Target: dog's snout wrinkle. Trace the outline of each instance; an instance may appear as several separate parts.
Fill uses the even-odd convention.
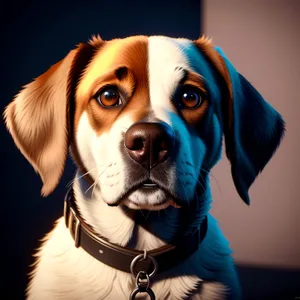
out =
[[[169,125],[162,123],[139,122],[133,125],[129,128],[125,134],[124,141],[125,146],[128,153],[131,158],[140,164],[148,170],[151,170],[155,166],[160,163],[164,161],[168,158],[173,147],[175,138],[172,130]]]

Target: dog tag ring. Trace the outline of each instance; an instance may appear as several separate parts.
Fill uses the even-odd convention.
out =
[[[130,268],[132,274],[136,279],[136,287],[131,293],[129,297],[129,300],[134,300],[137,294],[140,293],[147,293],[150,297],[151,300],[156,300],[155,295],[151,288],[150,287],[150,278],[152,278],[155,274],[158,268],[157,262],[152,256],[148,256],[146,250],[144,250],[144,254],[141,254],[135,257],[132,262]],[[154,267],[153,271],[149,274],[148,273],[144,271],[139,271],[138,273],[135,269],[135,266],[138,261],[143,259],[144,260],[148,259],[152,262]]]
[[[132,292],[130,295],[129,300],[131,300],[135,299],[136,295],[139,293],[147,293],[150,297],[151,300],[155,300],[155,295],[151,288],[149,287],[150,285],[150,279],[149,275],[145,272],[144,271],[140,271],[137,276],[136,279],[136,287]]]
[[[134,300],[137,294],[141,292],[144,292],[148,294],[149,295],[151,300],[155,300],[155,298],[156,300],[155,295],[151,288],[148,288],[148,289],[144,291],[139,291],[141,290],[137,287],[138,288],[134,289],[130,295],[129,300]]]

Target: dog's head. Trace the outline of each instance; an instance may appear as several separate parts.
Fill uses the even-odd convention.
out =
[[[63,59],[23,89],[5,111],[7,126],[18,148],[41,176],[43,183],[42,195],[47,195],[55,188],[62,174],[69,147],[82,173],[86,173],[99,189],[102,199],[109,205],[125,204],[131,208],[160,209],[169,205],[180,206],[191,201],[202,176],[206,174],[220,157],[223,133],[226,141],[226,152],[232,166],[232,176],[239,195],[245,202],[249,203],[248,188],[269,160],[279,144],[284,130],[284,123],[280,116],[262,97],[242,75],[238,73],[219,48],[214,48],[208,39],[202,37],[196,41],[155,36],[151,37],[138,36],[108,41],[103,41],[97,36],[86,44],[81,44]]]

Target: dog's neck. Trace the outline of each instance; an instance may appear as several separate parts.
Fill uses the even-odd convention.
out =
[[[121,205],[117,206],[109,206],[102,200],[100,191],[97,187],[93,189],[85,178],[78,171],[74,181],[74,193],[79,212],[85,221],[94,229],[96,233],[107,239],[111,242],[119,245],[142,250],[144,249],[149,250],[160,247],[179,237],[178,235],[189,234],[199,226],[209,209],[210,199],[210,191],[208,182],[206,180],[205,191],[197,200],[198,205],[195,211],[195,207],[189,209],[175,208],[171,206],[161,211],[146,211],[130,210],[126,207]],[[186,225],[183,231],[183,224],[187,221]],[[193,216],[189,215],[190,212]]]

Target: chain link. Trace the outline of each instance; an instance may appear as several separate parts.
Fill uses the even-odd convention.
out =
[[[142,290],[147,290],[149,288],[150,284],[150,280],[149,276],[146,272],[142,271],[140,271],[137,276],[136,279],[136,287],[139,288],[140,292],[142,292]]]
[[[144,254],[141,254],[137,256],[132,260],[130,268],[132,274],[135,278],[136,287],[131,293],[129,297],[129,300],[134,300],[137,294],[140,293],[147,293],[150,297],[151,300],[155,300],[155,295],[151,288],[150,287],[150,279],[154,276],[157,271],[158,267],[156,260],[151,256],[147,254],[147,250],[144,250]],[[146,260],[149,259],[152,263],[154,267],[152,272],[149,275],[146,271],[141,271],[137,272],[135,269],[136,263],[141,260]]]

